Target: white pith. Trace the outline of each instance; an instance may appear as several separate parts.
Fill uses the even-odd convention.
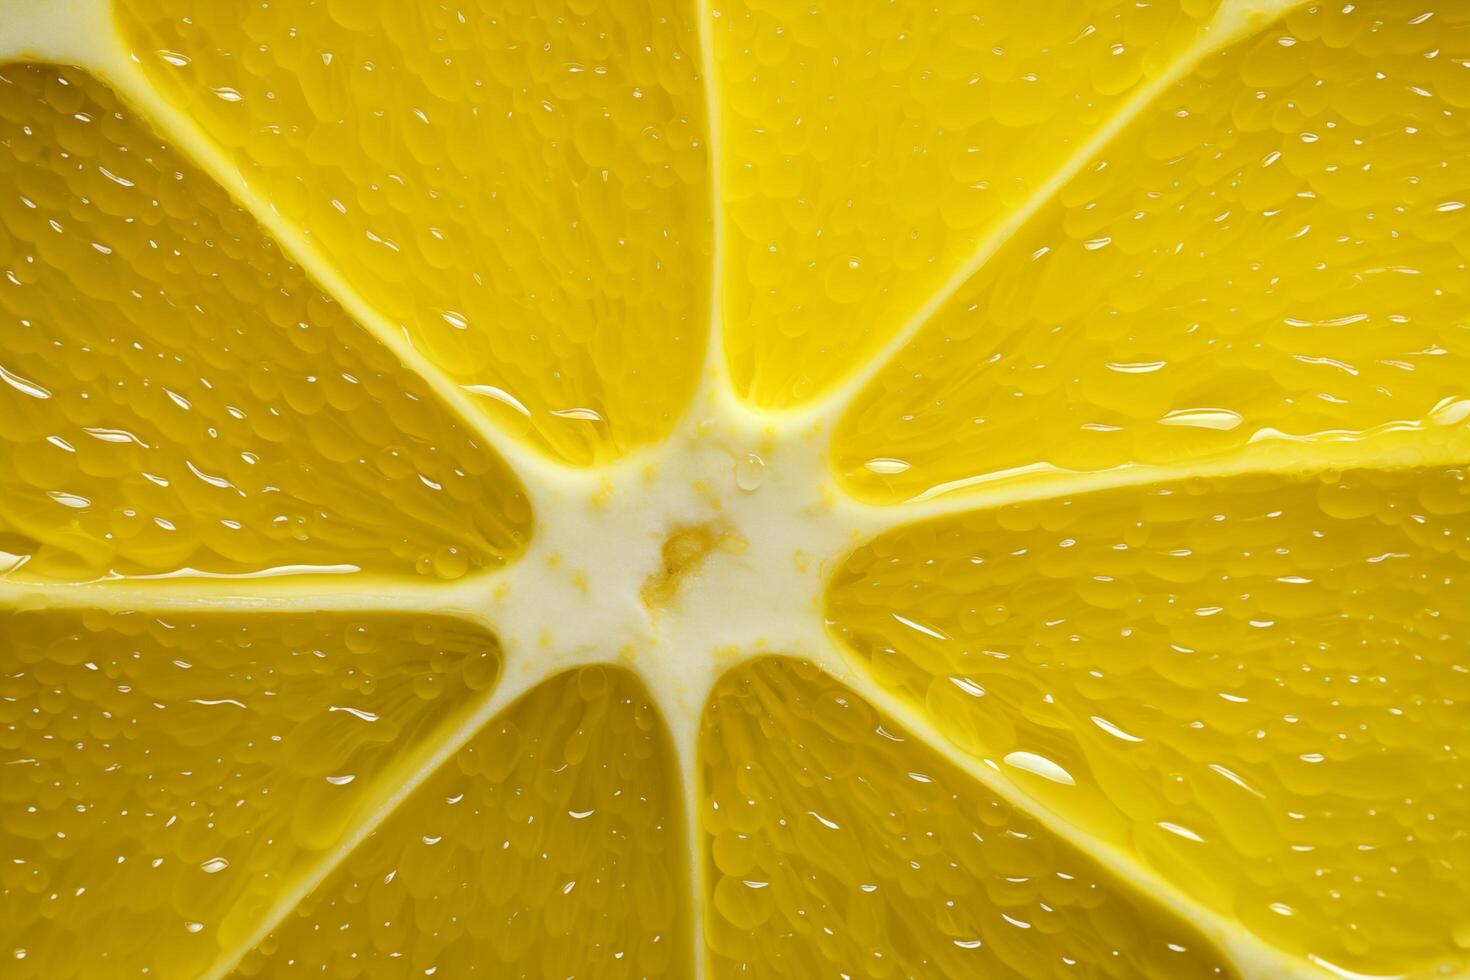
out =
[[[785,414],[765,414],[742,403],[728,384],[721,352],[718,276],[712,298],[707,362],[699,390],[671,437],[608,466],[581,470],[553,463],[494,429],[456,384],[420,355],[264,197],[195,125],[154,90],[115,29],[108,0],[0,0],[0,61],[27,59],[78,65],[107,82],[233,195],[346,310],[391,348],[502,455],[526,487],[536,521],[527,551],[509,567],[449,583],[273,578],[198,579],[64,586],[23,585],[0,580],[0,608],[50,606],[142,609],[374,610],[453,615],[481,624],[498,634],[505,654],[501,682],[467,720],[445,731],[409,772],[391,771],[375,785],[367,816],[282,892],[249,941],[224,952],[207,975],[222,977],[440,765],[492,718],[540,681],[582,664],[615,663],[636,672],[659,706],[677,752],[686,803],[693,908],[703,902],[703,842],[696,816],[699,793],[698,731],[705,702],[718,677],[743,660],[772,653],[810,659],[902,724],[961,769],[1202,929],[1247,977],[1362,976],[1324,964],[1283,956],[1228,918],[1206,908],[1114,846],[1091,836],[1033,802],[992,763],[956,750],[928,719],[876,684],[834,641],[823,620],[824,584],[851,548],[887,529],[944,513],[1188,475],[1465,461],[1470,443],[1458,406],[1441,421],[1407,422],[1358,439],[1262,442],[1232,456],[1182,469],[1138,466],[1087,474],[1044,473],[953,488],[959,491],[893,507],[867,505],[842,493],[826,462],[834,422],[867,381],[932,317],[947,298],[1138,113],[1206,54],[1299,4],[1303,0],[1225,0],[1211,30],[1164,73],[1146,83],[969,256],[877,356],[819,402]],[[660,572],[664,542],[687,527],[709,527],[723,541],[662,600],[648,603],[643,587]],[[719,110],[710,87],[711,161],[718,161]],[[701,914],[694,914],[695,969],[702,973]],[[712,178],[717,249],[720,236],[718,191]],[[712,63],[706,29],[704,65]]]

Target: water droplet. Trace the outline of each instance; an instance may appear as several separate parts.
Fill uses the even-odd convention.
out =
[[[471,385],[461,385],[462,389],[471,393],[491,398],[508,406],[521,415],[529,417],[531,413],[528,407],[508,391],[492,385],[475,384]]]
[[[1075,786],[1075,780],[1072,775],[1055,762],[1037,754],[1021,751],[1015,751],[1006,755],[1003,760],[1009,765],[1062,785]]]
[[[46,492],[48,496],[56,502],[66,507],[74,509],[84,509],[89,507],[91,503],[89,499],[76,494],[54,490]]]
[[[1167,413],[1158,422],[1163,425],[1205,428],[1223,431],[1230,430],[1240,425],[1244,419],[1240,414],[1227,409],[1217,408],[1178,409]]]
[[[549,414],[561,418],[574,420],[599,422],[604,420],[602,415],[594,409],[582,407],[550,410]]]
[[[1179,837],[1196,842],[1203,843],[1203,838],[1194,831],[1181,825],[1165,821],[1158,822],[1159,827]]]
[[[21,393],[37,399],[49,399],[53,396],[48,389],[13,372],[0,365],[0,380]]]
[[[896,475],[904,473],[912,467],[908,461],[894,458],[874,458],[867,460],[864,464],[864,468],[875,474],[882,475]]]
[[[1144,740],[1140,737],[1130,734],[1112,722],[1100,716],[1091,716],[1091,720],[1098,728],[1111,735],[1126,742],[1138,743]]]
[[[1109,362],[1105,364],[1108,369],[1117,373],[1134,374],[1154,373],[1165,366],[1167,362],[1160,360],[1158,361],[1136,362]]]
[[[345,712],[366,722],[376,722],[379,717],[376,713],[353,707],[347,706],[334,706],[329,707],[329,712]]]
[[[424,700],[434,700],[444,692],[446,686],[443,674],[431,673],[423,673],[414,677],[411,685],[416,695]]]
[[[212,857],[202,862],[200,865],[201,870],[208,874],[216,874],[224,870],[230,866],[228,860],[222,857]]]
[[[748,453],[736,461],[734,469],[736,484],[741,490],[752,492],[760,488],[765,478],[766,465],[761,456],[753,453]]]
[[[462,549],[454,546],[445,546],[438,549],[434,554],[432,560],[432,569],[439,578],[449,580],[460,578],[469,571],[469,559]]]

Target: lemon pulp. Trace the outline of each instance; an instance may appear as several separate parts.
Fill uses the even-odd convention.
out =
[[[0,561],[1,942],[14,975],[1009,976],[1454,975],[1470,966],[1463,580],[1470,549],[1464,279],[1470,18],[1454,7],[1205,2],[810,6],[777,2],[404,5],[129,2],[14,5],[15,39],[0,71]]]

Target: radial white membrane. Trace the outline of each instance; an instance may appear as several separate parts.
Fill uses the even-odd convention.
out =
[[[406,800],[240,965],[243,976],[368,975],[683,977],[691,972],[687,907],[681,897],[685,867],[682,812],[666,731],[640,684],[624,670],[588,667],[551,679],[524,695],[469,740]]]
[[[741,666],[719,681],[702,726],[703,790],[700,812],[709,880],[705,913],[713,977],[767,976],[1056,977],[1221,977],[1234,975],[1193,927],[1124,885],[1002,799],[987,792],[889,718],[808,663],[769,659]]]
[[[883,502],[932,495],[1006,477],[1217,459],[1276,441],[1357,439],[1395,428],[1462,429],[1470,409],[1462,383],[1467,367],[1466,256],[1470,254],[1470,96],[1462,63],[1470,54],[1470,23],[1464,12],[1390,0],[1341,7],[1309,6],[1201,63],[1193,73],[1161,93],[948,302],[848,410],[835,439],[834,458],[850,491]]]
[[[713,385],[696,396],[694,413],[671,443],[624,466],[595,470],[581,479],[517,456],[542,528],[560,527],[555,547],[539,549],[499,578],[467,582],[460,588],[394,597],[395,604],[470,605],[488,609],[508,626],[507,669],[522,686],[548,669],[617,656],[635,665],[671,716],[677,747],[688,751],[705,693],[722,668],[772,644],[813,655],[839,675],[848,669],[822,646],[819,602],[823,583],[841,550],[903,516],[859,507],[841,498],[821,470],[823,432],[750,417]],[[185,117],[148,88],[142,76],[118,57],[121,49],[104,45],[110,72],[229,186],[297,258],[416,368],[427,371],[427,382],[450,402],[464,403],[462,392],[390,334],[394,326],[344,286],[344,278],[242,182],[219,150],[199,140]],[[1228,917],[1209,912],[1125,859],[1115,870],[1132,880],[1153,881],[1164,898],[1209,925],[1212,937],[1231,939],[1232,955],[1264,975],[1288,975],[1306,968],[1298,961],[1278,959],[1235,929]],[[645,586],[667,570],[669,548],[688,529],[691,516],[697,529],[707,521],[729,521],[736,534],[717,533],[718,547],[681,566],[668,602],[649,604]],[[969,768],[1002,796],[1016,797],[1016,774],[1045,768],[1045,753],[1017,751],[1000,774]],[[258,935],[288,913],[298,891],[279,894],[276,908],[258,918],[251,935]],[[435,745],[435,758],[447,757],[470,732],[461,727]],[[356,830],[366,834],[390,815],[391,804],[365,816]],[[1039,820],[1071,840],[1088,840],[1042,811]],[[481,698],[469,726],[478,726],[498,704]],[[1117,860],[1117,850],[1099,846],[1097,852]],[[1044,498],[1049,489],[1037,486],[1026,494]],[[892,470],[907,461],[884,456]],[[236,956],[254,941],[243,935]],[[759,457],[765,466],[754,470],[750,458]]]
[[[146,76],[270,208],[282,215],[381,319],[379,329],[402,336],[497,424],[553,458],[581,465],[605,462],[666,435],[689,402],[703,354],[710,242],[703,87],[693,0],[638,0],[606,5],[471,1],[452,9],[418,4],[263,5],[252,0],[120,0],[114,5],[128,51]]]
[[[1470,720],[1470,678],[1463,666],[1470,626],[1460,594],[1470,570],[1470,481],[1462,467],[1297,477],[1250,475],[1052,498],[913,525],[881,536],[849,557],[829,596],[829,619],[877,683],[917,706],[965,752],[982,759],[1085,832],[1130,851],[1156,873],[1290,952],[1373,974],[1466,966],[1459,940],[1470,925],[1462,828],[1470,760],[1458,735]]]
[[[200,975],[232,965],[240,945],[281,894],[311,874],[353,825],[381,804],[497,679],[501,657],[495,638],[460,621],[368,613],[165,613],[0,611],[0,761],[7,775],[0,790],[0,848],[7,858],[0,879],[0,921],[10,976],[59,978],[133,974]]]
[[[11,189],[0,209],[0,312],[9,322],[0,339],[0,409],[7,421],[0,436],[0,568],[31,579],[86,580],[112,576],[229,575],[367,571],[459,577],[471,569],[497,565],[520,550],[529,529],[529,510],[517,481],[479,438],[437,401],[427,387],[315,286],[210,179],[157,137],[113,93],[80,71],[32,65],[0,67],[0,176]]]
[[[799,405],[827,393],[877,352],[982,255],[1120,108],[1201,39],[1216,13],[1214,0],[1137,4],[1107,0],[1048,2],[1023,8],[1003,0],[964,0],[935,4],[778,4],[755,0],[714,3],[713,46],[718,78],[722,148],[719,175],[725,233],[721,273],[728,366],[737,391],[760,406],[779,409]]]

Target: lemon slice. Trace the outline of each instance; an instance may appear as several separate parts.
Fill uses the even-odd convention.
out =
[[[1465,267],[1470,251],[1470,13],[1391,0],[1330,6],[1262,0],[794,4],[767,0],[427,4],[0,0],[0,774],[0,951],[6,976],[1147,977],[1449,976],[1470,972],[1470,642],[1470,404]]]

